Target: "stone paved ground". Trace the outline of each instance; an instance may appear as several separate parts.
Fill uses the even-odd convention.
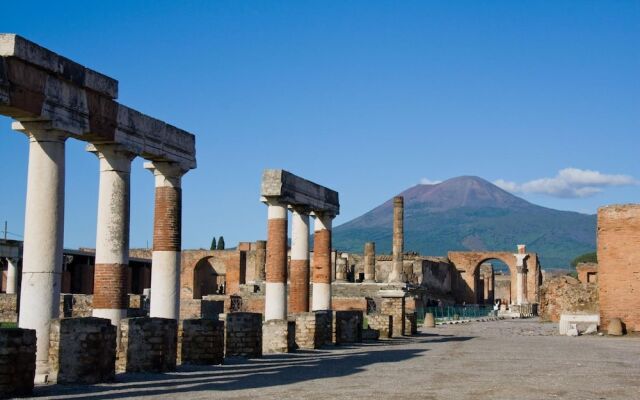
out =
[[[444,326],[422,331],[420,335],[387,343],[366,344],[250,360],[234,360],[223,366],[185,369],[173,374],[119,375],[115,384],[90,386],[46,386],[35,388],[37,396],[55,399],[117,399],[121,398],[244,399],[272,398],[283,399],[578,399],[640,399],[640,337],[613,338],[596,336],[572,338],[554,335],[555,324],[543,324],[530,320],[510,320]]]

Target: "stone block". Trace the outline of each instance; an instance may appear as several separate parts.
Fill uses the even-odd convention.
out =
[[[404,326],[405,335],[412,335],[417,334],[417,315],[415,311],[413,312],[405,312],[405,317],[404,321],[405,327]]]
[[[125,319],[120,322],[119,343],[116,365],[116,372],[166,372],[175,370],[177,354],[177,321],[172,319],[142,317]]]
[[[27,396],[31,394],[34,386],[35,371],[36,363],[36,335],[35,330],[14,328],[5,328],[0,330],[0,398],[19,396]]]
[[[287,353],[295,350],[295,343],[296,321],[277,320],[271,320],[263,323],[262,330],[263,335],[262,344],[262,350],[263,354],[283,353]]]
[[[262,314],[258,313],[236,312],[226,314],[225,335],[225,356],[229,357],[233,356],[252,357],[262,357]]]
[[[393,319],[392,328],[392,337],[400,337],[405,335],[405,305],[404,298],[399,295],[392,297],[382,297],[380,311],[383,314],[391,315]]]
[[[332,342],[332,313],[325,311],[317,311],[315,312],[300,313],[293,316],[296,322],[295,327],[295,347],[302,349],[317,349]]]
[[[339,344],[358,343],[362,342],[363,316],[362,311],[334,311],[333,316],[333,342],[338,345]]]
[[[576,325],[576,329],[580,332],[585,332],[589,326],[595,324],[596,326],[600,324],[600,319],[599,314],[572,314],[566,313],[560,315],[559,329],[559,333],[563,335],[567,334],[568,330],[571,329],[571,325]]]
[[[615,336],[620,336],[624,334],[624,329],[623,324],[620,318],[612,318],[609,322],[607,331],[608,335]]]
[[[6,322],[17,323],[18,319],[17,308],[17,294],[0,293],[0,322]]]
[[[426,313],[424,318],[423,325],[424,328],[435,328],[436,325],[435,320],[433,313]]]
[[[62,384],[71,383],[92,384],[113,381],[115,373],[116,351],[116,327],[112,325],[109,319],[89,317],[58,319],[52,321],[50,331],[49,365],[51,372],[49,379],[53,382]]]
[[[216,320],[206,319],[189,319],[180,321],[178,327],[177,360],[177,364],[209,365],[222,364],[224,357],[224,322]]]

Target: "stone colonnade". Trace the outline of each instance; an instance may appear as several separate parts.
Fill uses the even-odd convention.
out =
[[[339,211],[338,193],[282,170],[266,170],[263,175],[261,192],[263,201],[267,206],[268,223],[266,253],[265,320],[287,320],[287,313],[296,313],[331,309],[331,237],[332,221]],[[292,232],[289,301],[287,310],[287,268],[288,212],[290,208],[292,215]],[[310,274],[309,245],[309,222],[310,216],[314,217],[314,269]],[[309,305],[309,277],[313,281],[313,297]]]
[[[94,281],[94,316],[109,318],[114,325],[125,316],[127,305],[127,276],[129,241],[131,162],[137,155],[153,161],[152,169],[156,178],[156,205],[155,209],[152,296],[152,315],[177,319],[180,241],[180,177],[187,171],[196,167],[194,135],[138,112],[117,102],[118,82],[14,34],[0,34],[0,113],[14,119],[12,128],[25,134],[29,140],[29,151],[20,306],[18,324],[20,328],[35,329],[37,341],[37,374],[46,374],[51,320],[58,318],[63,258],[65,168],[65,143],[69,137],[90,143],[87,148],[99,158],[99,187],[96,244],[96,265]],[[9,271],[15,272],[15,263],[10,263]],[[15,277],[9,280],[15,292]]]

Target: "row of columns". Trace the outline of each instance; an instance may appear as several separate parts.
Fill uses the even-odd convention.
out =
[[[15,122],[12,128],[29,136],[29,154],[19,324],[21,328],[35,329],[37,338],[37,373],[45,373],[47,369],[50,321],[59,317],[59,302],[63,257],[65,166],[65,142],[68,137],[65,133],[49,129],[45,123],[23,123]],[[88,145],[88,150],[98,156],[100,169],[97,221],[93,316],[110,319],[116,325],[125,317],[128,304],[127,287],[129,256],[130,200],[130,178],[131,162],[136,156],[115,144]],[[173,163],[156,161],[144,165],[155,174],[155,200],[151,300],[151,316],[177,319],[179,308],[179,289],[181,221],[181,177],[186,172]]]
[[[300,206],[291,206],[292,218],[290,280],[289,300],[287,309],[287,272],[288,206],[277,199],[271,198],[265,200],[268,208],[267,245],[266,244],[265,320],[286,320],[288,312],[295,313],[322,310],[331,310],[331,234],[333,215],[310,210]],[[310,273],[309,244],[309,218],[312,213],[315,218],[314,229],[314,272]],[[310,277],[313,283],[313,292],[311,306],[309,302],[309,285]]]

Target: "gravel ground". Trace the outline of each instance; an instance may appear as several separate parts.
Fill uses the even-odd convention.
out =
[[[505,320],[441,326],[433,329],[422,329],[419,335],[386,342],[328,348],[321,350],[266,357],[253,360],[232,359],[223,366],[195,368],[180,368],[179,372],[168,374],[122,374],[111,384],[88,386],[71,386],[53,385],[36,387],[35,394],[40,398],[63,399],[115,399],[124,398],[167,399],[249,399],[266,398],[289,399],[596,399],[640,399],[640,337],[610,337],[588,336],[572,338],[555,334],[557,324],[545,324],[532,320]]]

